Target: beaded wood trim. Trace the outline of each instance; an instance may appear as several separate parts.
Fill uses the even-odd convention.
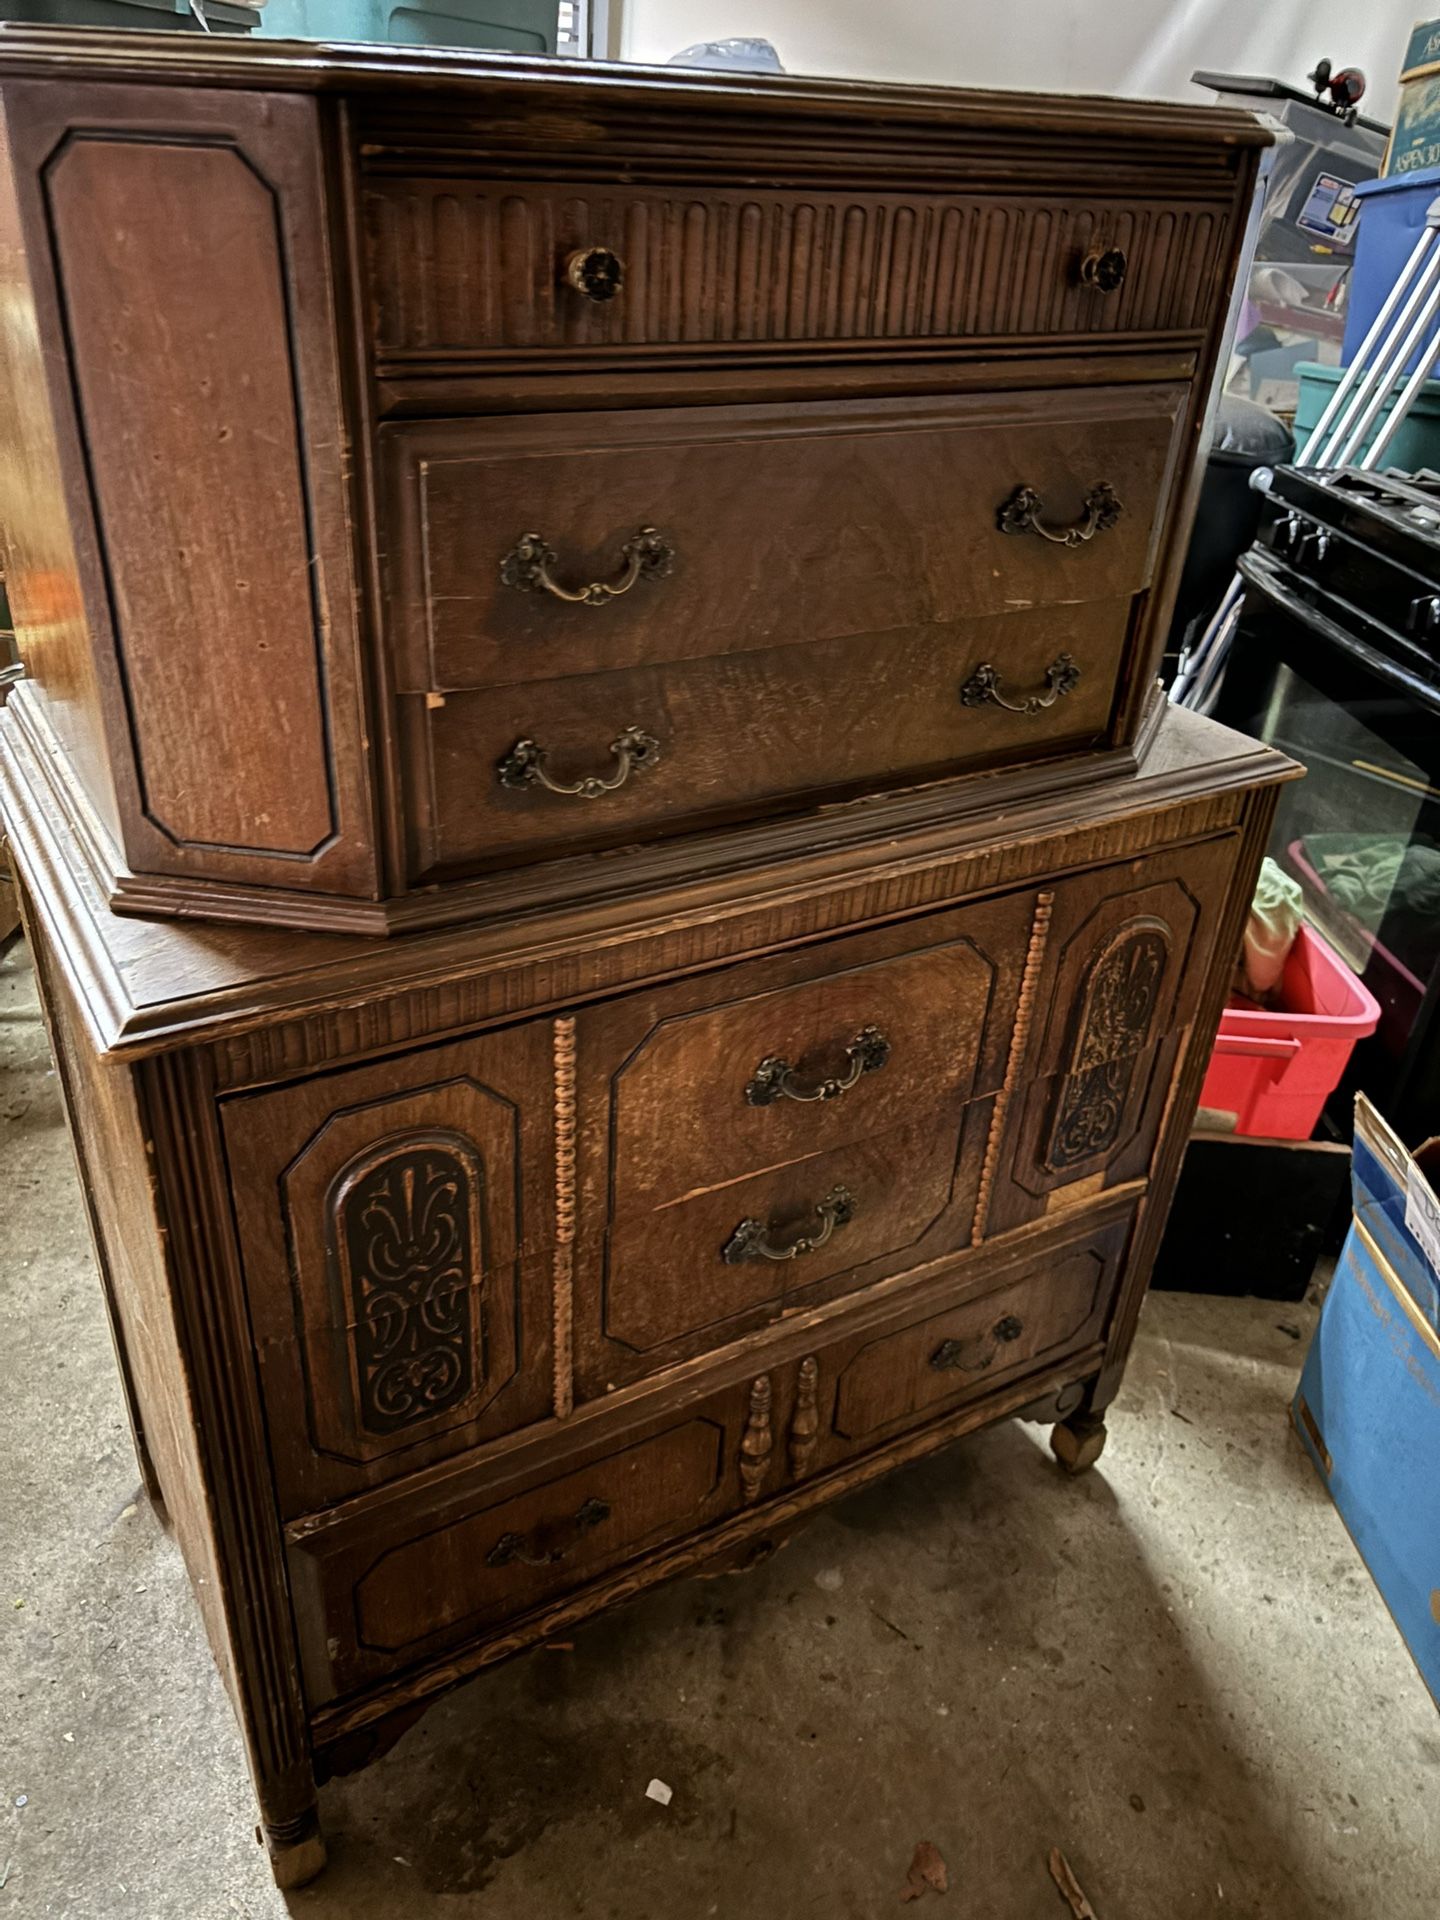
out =
[[[553,1022],[555,1198],[555,1246],[552,1264],[553,1351],[553,1399],[555,1416],[564,1419],[573,1411],[573,1275],[576,1210],[576,1065],[575,1018],[566,1016]]]
[[[1053,891],[1038,892],[1016,1006],[1015,1022],[1002,1086],[996,1097],[986,1142],[972,1226],[971,1244],[978,1244],[984,1239],[993,1184],[1003,1143],[1008,1111],[1023,1064],[1046,947],[1054,899]]]
[[[796,1399],[789,1432],[789,1462],[791,1479],[796,1482],[807,1476],[817,1443],[819,1422],[818,1395],[819,1366],[816,1356],[807,1356],[802,1360],[798,1371]]]
[[[751,1384],[747,1424],[741,1441],[739,1468],[742,1486],[742,1499],[746,1505],[758,1500],[769,1467],[773,1444],[771,1420],[772,1384],[769,1376],[761,1375]]]

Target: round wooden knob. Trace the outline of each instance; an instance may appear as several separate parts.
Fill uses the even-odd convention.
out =
[[[594,247],[574,250],[566,258],[564,272],[566,282],[588,300],[598,303],[608,302],[618,294],[623,284],[623,265],[618,255],[608,248]]]
[[[1123,249],[1113,248],[1091,251],[1081,262],[1079,276],[1083,284],[1104,294],[1111,294],[1119,290],[1124,280],[1127,267],[1127,257]]]

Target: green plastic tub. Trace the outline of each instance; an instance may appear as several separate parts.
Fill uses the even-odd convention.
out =
[[[1422,468],[1440,469],[1440,380],[1426,382],[1409,415],[1386,451],[1384,465],[1412,472]],[[1343,368],[1302,361],[1295,369],[1300,384],[1295,419],[1296,446],[1303,449],[1308,432],[1314,427],[1344,373]],[[1366,451],[1393,407],[1390,402],[1360,452]]]
[[[187,0],[0,0],[0,20],[32,25],[146,29],[153,31],[203,31]],[[259,11],[231,0],[202,0],[210,31],[229,34],[254,31],[260,19]]]
[[[260,35],[268,38],[442,46],[552,55],[557,49],[560,0],[268,0],[261,17]]]

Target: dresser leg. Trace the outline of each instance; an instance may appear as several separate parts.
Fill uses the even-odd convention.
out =
[[[282,1890],[297,1888],[306,1884],[319,1875],[326,1865],[327,1857],[325,1842],[320,1829],[317,1807],[312,1806],[307,1812],[283,1823],[263,1823],[257,1830],[257,1836],[266,1847],[275,1883]]]
[[[1055,1426],[1051,1435],[1051,1448],[1063,1468],[1072,1475],[1077,1475],[1091,1468],[1099,1458],[1105,1446],[1107,1429],[1102,1415],[1081,1411]]]

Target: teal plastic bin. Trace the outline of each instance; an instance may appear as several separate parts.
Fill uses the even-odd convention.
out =
[[[187,0],[0,0],[0,21],[32,25],[140,29],[171,32],[203,30]],[[253,8],[227,0],[204,0],[204,10],[211,33],[240,33],[255,30],[260,14]]]
[[[1384,465],[1411,472],[1423,468],[1440,469],[1440,380],[1427,381],[1408,417],[1385,452]],[[1299,389],[1294,426],[1297,447],[1303,449],[1307,435],[1317,422],[1346,369],[1312,362],[1302,362],[1296,367]],[[1356,459],[1366,451],[1391,411],[1393,400],[1387,404]]]
[[[261,37],[400,45],[427,45],[552,55],[557,49],[560,0],[409,0],[267,0],[259,30]]]

